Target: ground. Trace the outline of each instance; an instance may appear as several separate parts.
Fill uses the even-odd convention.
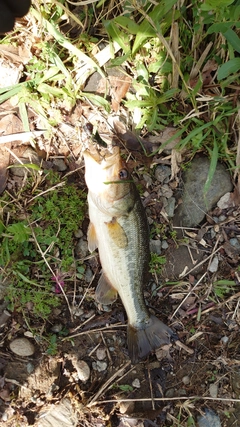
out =
[[[68,427],[183,426],[239,427],[240,400],[239,295],[239,186],[238,179],[239,157],[239,119],[236,104],[239,87],[235,67],[239,58],[233,59],[236,10],[231,8],[213,13],[209,1],[195,11],[195,2],[173,2],[163,10],[153,2],[148,5],[112,4],[112,9],[80,7],[81,16],[80,25],[76,9],[69,7],[70,18],[66,20],[66,9],[49,2],[40,6],[36,3],[29,15],[17,24],[15,34],[2,38],[1,51],[4,58],[1,63],[0,147],[0,270],[0,408],[2,424],[7,426]],[[129,360],[126,337],[126,315],[120,298],[110,307],[97,304],[94,293],[101,269],[97,252],[90,254],[87,245],[88,215],[82,153],[84,146],[118,144],[139,191],[149,221],[151,258],[149,281],[143,290],[149,310],[176,331],[179,338],[134,366]],[[215,33],[223,12],[228,31],[224,45],[223,32]],[[125,31],[129,27],[129,9],[132,21],[131,45]],[[206,38],[214,32],[214,48],[211,53],[212,40]],[[229,60],[227,47],[231,52],[231,67],[226,69]],[[200,169],[191,169],[196,158]],[[101,24],[102,15],[110,20]],[[161,18],[161,32],[157,21]]]

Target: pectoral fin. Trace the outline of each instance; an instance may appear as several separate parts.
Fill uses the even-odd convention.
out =
[[[97,302],[104,305],[108,305],[113,303],[117,298],[118,293],[117,292],[112,286],[103,272],[102,273],[98,282],[98,283],[95,294]]]
[[[120,248],[125,248],[128,244],[128,239],[126,234],[123,228],[118,222],[116,218],[117,217],[113,217],[111,221],[105,223],[107,227],[108,231],[110,237],[116,245]]]
[[[90,222],[88,229],[87,235],[88,243],[88,248],[90,252],[92,252],[98,247],[98,243],[95,229],[94,225]]]

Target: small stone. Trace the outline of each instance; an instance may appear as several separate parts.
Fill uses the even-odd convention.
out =
[[[129,413],[133,413],[134,409],[134,402],[132,401],[128,402],[120,402],[119,409],[120,413],[123,414]]]
[[[106,357],[106,348],[104,347],[99,347],[96,352],[96,357],[97,355],[98,360],[104,360]]]
[[[78,307],[73,307],[72,310],[72,314],[77,317],[79,317],[83,315],[84,314],[84,310]]]
[[[187,394],[186,390],[184,389],[180,389],[178,390],[179,396],[186,396]]]
[[[240,243],[238,239],[236,238],[231,238],[229,241],[229,242],[231,245],[232,246],[236,249],[240,251]]]
[[[151,239],[150,242],[150,251],[156,254],[160,255],[161,253],[161,242],[158,238],[158,240]]]
[[[231,194],[232,193],[228,192],[220,198],[217,204],[217,206],[221,209],[226,209],[230,207],[231,205]]]
[[[76,361],[78,362],[74,363],[74,367],[77,371],[78,376],[79,380],[83,382],[87,382],[90,377],[90,369],[87,363],[83,360],[78,360]]]
[[[26,338],[16,338],[11,342],[9,346],[12,352],[19,356],[24,357],[30,356],[34,354],[35,350],[35,348],[33,344]]]
[[[163,240],[162,243],[162,249],[167,249],[169,246],[166,240]]]
[[[174,388],[169,388],[171,389],[166,390],[165,397],[167,398],[171,398],[175,396],[175,392]]]
[[[102,372],[106,370],[107,368],[107,364],[106,362],[98,361],[97,362],[93,362],[92,365],[93,369],[99,372]]]
[[[209,390],[210,396],[213,398],[217,398],[218,392],[218,385],[215,383],[211,384],[210,383]]]
[[[136,388],[140,388],[141,387],[140,380],[137,378],[133,380],[132,385],[132,386]]]
[[[168,179],[171,175],[171,168],[169,166],[163,165],[158,165],[155,170],[155,177],[159,182],[163,182]]]
[[[182,380],[183,384],[186,385],[190,384],[190,379],[188,375],[187,375],[183,377]]]
[[[83,238],[80,238],[76,246],[76,252],[77,256],[81,258],[85,258],[87,256],[88,252],[88,245],[87,241]]]
[[[197,417],[198,427],[221,427],[221,422],[217,414],[211,409],[206,408],[205,410],[204,408],[204,415],[199,416]]]
[[[93,273],[91,269],[89,268],[91,267],[87,267],[84,275],[84,278],[87,283],[91,283],[91,282],[93,278]]]
[[[33,364],[29,362],[28,364],[27,362],[27,366],[26,364],[28,374],[32,374],[30,373],[34,372],[35,367],[34,366]]]
[[[162,185],[158,193],[158,197],[162,197],[160,196],[167,198],[165,199],[170,199],[168,198],[172,197],[173,193],[172,189],[166,184]]]
[[[59,172],[62,172],[66,170],[67,168],[67,166],[64,160],[60,158],[56,158],[53,160],[53,164]]]
[[[222,344],[226,345],[228,343],[229,339],[227,336],[223,336],[221,339]]]
[[[219,261],[217,256],[215,256],[212,261],[209,267],[208,266],[208,270],[212,273],[216,272],[218,269],[218,267]]]
[[[60,324],[55,324],[51,327],[51,331],[55,333],[58,333],[62,330],[63,326],[63,325],[59,323]]]
[[[166,214],[167,212],[168,217],[173,218],[175,209],[176,201],[174,197],[170,197],[168,200],[168,203],[166,207],[165,208]]]
[[[76,238],[78,238],[79,239],[83,237],[83,235],[84,235],[82,230],[80,229],[78,229],[78,230],[74,232],[75,239]]]
[[[144,179],[147,184],[147,188],[152,185],[152,177],[151,179],[150,175],[144,173],[143,176]]]

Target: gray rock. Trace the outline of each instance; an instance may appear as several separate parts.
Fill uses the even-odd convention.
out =
[[[218,415],[212,410],[207,408],[204,410],[205,414],[197,417],[198,425],[200,427],[221,427],[221,423],[219,418]]]
[[[161,182],[161,183],[165,181],[165,182],[168,181],[168,180],[171,175],[171,167],[164,165],[158,165],[155,170],[155,177],[157,180],[157,181]]]
[[[165,206],[165,210],[169,218],[172,218],[174,215],[174,213],[176,201],[174,197],[170,197],[168,200],[168,203],[166,207]]]
[[[167,249],[169,246],[166,240],[163,240],[162,243],[162,249]]]
[[[160,255],[161,253],[161,242],[162,241],[158,240],[151,239],[150,242],[150,251],[156,254]]]
[[[218,384],[216,383],[212,383],[211,385],[210,383],[209,389],[209,393],[211,397],[216,398],[217,398],[218,394]]]
[[[12,341],[9,345],[10,348],[12,352],[19,356],[24,357],[30,356],[34,354],[35,350],[35,349],[34,345],[26,338],[25,337],[21,338],[17,338]]]
[[[106,370],[107,368],[107,363],[102,361],[98,361],[100,360],[97,361],[92,363],[92,365],[93,369],[99,372],[102,372]]]
[[[56,167],[57,171],[62,172],[66,170],[67,170],[67,166],[64,160],[60,158],[55,158],[53,161],[53,165]]]
[[[93,273],[91,269],[89,268],[91,267],[87,267],[86,270],[85,275],[84,273],[84,278],[87,283],[91,283],[91,282],[93,278]]]
[[[228,172],[223,164],[218,163],[209,189],[206,195],[204,193],[204,186],[207,180],[210,166],[210,160],[206,157],[198,157],[193,160],[191,166],[184,176],[184,189],[182,199],[182,203],[177,210],[174,220],[175,224],[188,227],[192,227],[196,226],[204,219],[206,212],[216,205],[219,200],[226,192],[230,192],[233,188],[230,176]]]
[[[218,256],[215,256],[212,260],[208,268],[208,270],[212,273],[216,272],[218,269],[219,259],[218,261]]]
[[[229,242],[233,247],[239,251],[240,251],[240,243],[238,239],[236,238],[231,238],[229,241]]]
[[[85,258],[87,256],[88,252],[88,245],[87,241],[83,238],[80,238],[76,246],[76,253],[79,258]]]

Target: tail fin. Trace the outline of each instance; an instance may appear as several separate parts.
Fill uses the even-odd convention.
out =
[[[145,328],[141,329],[135,329],[132,325],[128,325],[127,336],[128,334],[128,347],[129,355],[133,364],[137,363],[141,359],[147,356],[151,352],[155,350],[161,346],[165,344],[169,344],[171,338],[175,340],[177,339],[177,335],[166,325],[162,322],[156,317],[151,315],[149,321]]]

